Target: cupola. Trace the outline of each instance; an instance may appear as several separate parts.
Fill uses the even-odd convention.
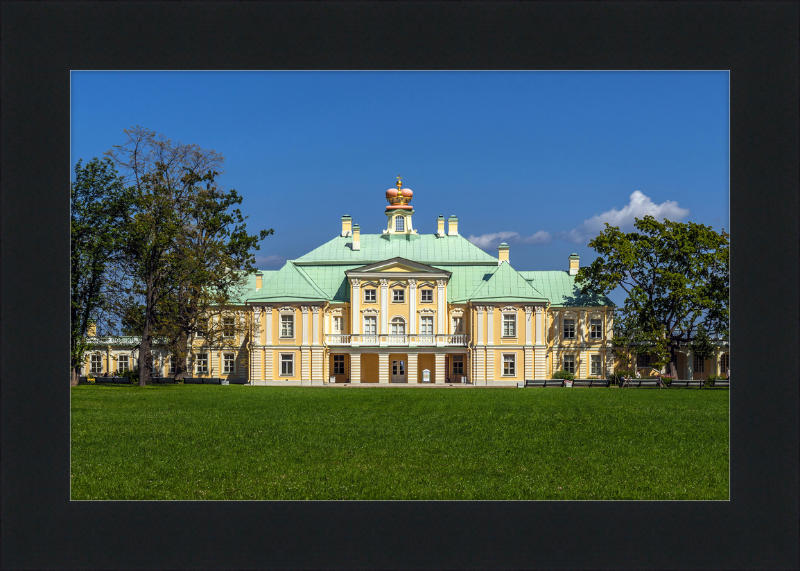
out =
[[[409,203],[413,196],[413,190],[406,188],[402,188],[402,177],[398,176],[397,179],[396,187],[386,191],[386,198],[390,204],[386,208],[385,213],[387,217],[387,229],[382,232],[385,234],[415,234],[418,232],[412,228],[412,216],[414,212]]]

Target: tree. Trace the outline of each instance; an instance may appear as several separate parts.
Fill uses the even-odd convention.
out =
[[[706,330],[704,323],[700,322],[697,327],[697,330],[690,345],[694,354],[704,360],[711,358],[713,356],[715,348]]]
[[[107,294],[109,259],[119,245],[121,216],[128,199],[122,179],[118,174],[111,160],[94,158],[84,166],[80,160],[75,166],[75,180],[71,185],[71,346],[70,366],[72,387],[77,385],[85,353],[89,347],[86,337],[90,323],[98,323],[108,304]]]
[[[658,222],[651,215],[635,221],[637,232],[625,233],[607,224],[604,231],[588,243],[600,256],[588,266],[581,269],[576,278],[581,284],[583,293],[595,291],[606,295],[619,286],[628,294],[621,312],[621,322],[627,324],[628,341],[638,346],[638,352],[650,354],[653,365],[660,368],[670,364],[670,376],[677,377],[675,365],[678,347],[692,340],[698,327],[702,322],[704,329],[725,337],[729,333],[729,235],[717,233],[710,227],[694,223]]]
[[[257,242],[272,231],[263,231],[256,237],[247,235],[240,211],[226,212],[231,205],[242,203],[235,191],[223,192],[215,183],[225,158],[214,151],[202,149],[196,145],[174,144],[163,136],[138,126],[125,131],[128,141],[106,153],[126,172],[133,198],[125,223],[125,237],[117,262],[118,275],[117,288],[123,294],[117,307],[127,329],[136,326],[142,333],[139,353],[140,387],[148,383],[151,376],[153,340],[157,336],[164,337],[168,346],[179,354],[185,348],[197,321],[188,317],[217,303],[225,303],[234,278],[241,279],[239,270],[251,271],[254,259],[248,250],[258,248]],[[193,303],[201,309],[194,311]]]

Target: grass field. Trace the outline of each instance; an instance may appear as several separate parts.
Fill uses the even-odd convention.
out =
[[[555,499],[729,499],[728,390],[655,389],[333,388],[167,385],[146,387],[89,385],[72,388],[72,499],[213,499],[217,500],[290,499],[546,500]]]

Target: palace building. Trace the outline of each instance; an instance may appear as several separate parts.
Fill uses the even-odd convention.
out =
[[[244,379],[251,384],[321,385],[325,383],[450,383],[466,381],[478,385],[515,385],[525,379],[546,378],[561,369],[574,372],[578,378],[603,377],[614,371],[615,357],[611,344],[613,325],[613,303],[605,296],[581,294],[575,282],[580,260],[574,253],[566,259],[564,271],[522,271],[512,267],[507,243],[500,244],[497,257],[491,256],[459,235],[457,216],[438,217],[436,234],[418,234],[413,222],[412,192],[398,181],[396,187],[386,191],[386,227],[381,234],[363,234],[349,215],[342,216],[339,235],[276,271],[259,271],[248,277],[248,287],[229,317],[249,326],[238,328],[221,344],[210,346],[201,338],[193,339],[191,361],[194,376]],[[106,348],[88,352],[85,373],[97,374],[134,365],[136,338],[94,338],[95,343]],[[154,347],[154,370],[157,375],[169,376],[172,365],[168,356]],[[717,358],[707,366],[721,368]],[[692,363],[687,354],[680,366]]]

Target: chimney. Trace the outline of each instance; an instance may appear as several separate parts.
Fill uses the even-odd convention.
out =
[[[352,246],[352,250],[355,251],[360,250],[360,227],[358,224],[354,224],[352,228],[353,238]]]
[[[439,215],[437,219],[437,223],[438,229],[437,236],[440,237],[444,237],[445,235],[445,220],[443,216],[444,215]]]
[[[569,276],[573,276],[577,275],[579,268],[579,257],[575,252],[569,256]]]
[[[352,233],[352,219],[350,215],[345,214],[341,219],[342,223],[342,229],[341,236],[344,237],[350,236]]]
[[[451,215],[448,220],[448,235],[453,236],[458,235],[458,219],[455,215]]]
[[[498,256],[499,260],[498,262],[498,266],[504,262],[509,263],[509,246],[504,242],[498,246]]]
[[[263,279],[262,281],[263,274],[257,272],[256,277],[256,290],[261,289],[261,288],[263,284]]]

